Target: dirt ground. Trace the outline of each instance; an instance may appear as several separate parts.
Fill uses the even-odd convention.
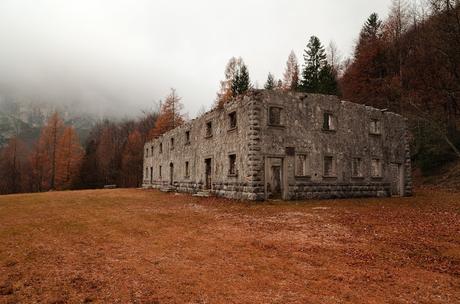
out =
[[[431,190],[418,190],[414,198],[332,200],[328,201],[245,203],[213,198],[197,198],[186,195],[165,194],[151,190],[120,189],[0,196],[0,303],[302,303],[460,303],[460,194]]]

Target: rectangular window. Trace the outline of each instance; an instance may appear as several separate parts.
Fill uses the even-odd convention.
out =
[[[370,133],[376,135],[382,134],[381,133],[381,124],[380,120],[376,119],[372,119],[370,125]]]
[[[190,176],[189,171],[189,163],[187,160],[185,163],[185,177],[188,178]]]
[[[380,159],[377,159],[375,158],[371,160],[371,173],[372,177],[377,178],[382,177],[382,167]]]
[[[162,153],[163,149],[162,143],[160,143],[159,148],[159,153]]]
[[[363,176],[362,169],[362,159],[360,158],[353,158],[352,163],[352,176],[355,177],[361,177]]]
[[[331,131],[336,130],[336,119],[334,115],[330,113],[325,112],[323,116],[323,130]]]
[[[153,181],[153,167],[150,167],[150,181]]]
[[[149,152],[148,147],[145,152],[145,157],[147,158],[149,153],[147,152]]]
[[[152,145],[151,147],[151,155],[153,156],[154,151],[154,147]]]
[[[145,179],[148,179],[148,167],[146,167],[145,172]]]
[[[269,110],[269,124],[272,125],[278,126],[282,124],[281,117],[282,108],[278,107],[270,107]]]
[[[307,155],[305,154],[296,154],[295,162],[295,166],[296,170],[295,175],[300,177],[304,176],[308,176],[308,162]]]
[[[324,176],[327,177],[333,177],[336,175],[335,168],[335,161],[333,157],[331,156],[325,156],[324,159]]]
[[[171,138],[170,141],[170,149],[173,150],[174,148],[174,138]]]
[[[186,131],[185,134],[185,144],[190,144],[190,131]]]
[[[159,169],[159,177],[162,178],[162,167],[160,164]]]
[[[207,122],[206,125],[206,137],[212,137],[213,135],[212,124],[211,120],[210,122]]]
[[[235,175],[237,174],[236,167],[236,154],[232,154],[230,155],[229,156],[229,175]]]
[[[237,117],[236,112],[233,112],[229,114],[229,129],[235,129],[237,126]]]

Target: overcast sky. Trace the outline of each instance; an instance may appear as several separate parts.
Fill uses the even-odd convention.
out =
[[[79,103],[92,110],[136,114],[168,94],[169,88],[174,87],[182,98],[187,112],[193,117],[201,105],[208,107],[212,104],[227,61],[232,56],[242,56],[249,68],[252,81],[262,86],[269,71],[281,78],[289,52],[293,49],[300,60],[306,43],[311,35],[317,35],[326,46],[333,39],[344,56],[350,55],[360,29],[365,20],[373,11],[385,18],[391,0],[283,0],[233,0],[229,1],[209,0],[149,0],[0,0],[0,94],[11,94],[66,103]]]

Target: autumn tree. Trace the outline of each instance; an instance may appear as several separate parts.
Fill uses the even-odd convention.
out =
[[[298,87],[299,77],[299,67],[296,55],[295,54],[292,50],[288,57],[286,64],[286,66],[283,79],[283,89],[295,91]]]
[[[17,138],[14,137],[9,140],[7,145],[2,149],[0,151],[0,194],[15,193],[22,192],[23,188],[23,180],[26,176],[23,171],[26,160],[26,155],[25,146],[23,142]]]
[[[57,160],[58,144],[64,130],[64,124],[56,111],[50,116],[42,130],[37,144],[32,163],[34,165],[33,170],[41,176],[40,181],[41,185],[37,188],[41,190],[54,190],[56,187],[56,176]]]
[[[58,143],[56,174],[56,189],[69,189],[74,186],[79,175],[79,172],[83,155],[83,150],[81,146],[77,135],[73,127],[66,127]]]
[[[176,93],[175,89],[171,89],[170,94],[166,98],[163,104],[162,104],[160,112],[156,121],[155,126],[152,130],[150,138],[155,138],[174,128],[184,123],[185,119],[184,114],[180,112],[182,112],[183,108],[183,104],[181,103],[181,99]]]
[[[217,98],[214,107],[220,108],[233,97],[232,85],[236,76],[238,72],[241,68],[244,63],[241,57],[237,58],[232,56],[228,62],[225,69],[224,73],[225,77],[220,83],[220,89],[217,94]]]
[[[126,142],[124,147],[122,156],[121,173],[123,186],[128,187],[139,187],[142,182],[142,177],[143,151],[143,147],[144,143],[142,140],[140,132],[137,130],[133,130],[129,135]]]

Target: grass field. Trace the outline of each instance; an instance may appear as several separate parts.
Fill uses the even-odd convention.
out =
[[[213,198],[199,198],[142,190],[117,189],[0,196],[0,303],[313,303],[460,303],[460,194],[429,190],[419,190],[414,198],[364,199],[252,204]]]

